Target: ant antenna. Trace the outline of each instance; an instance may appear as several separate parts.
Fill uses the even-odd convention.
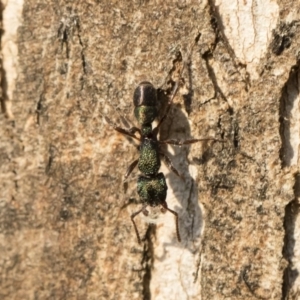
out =
[[[179,78],[175,83],[172,93],[172,96],[171,96],[169,101],[165,112],[163,116],[160,120],[157,126],[153,131],[156,135],[158,132],[159,128],[163,122],[166,118],[169,112],[173,101],[177,93],[179,88],[179,84],[182,77],[183,72],[186,66],[187,66],[187,63],[184,59],[182,67],[179,73]],[[192,45],[188,54],[189,59],[195,46],[198,42],[201,36],[201,33],[198,33],[198,34],[194,40],[193,44]]]

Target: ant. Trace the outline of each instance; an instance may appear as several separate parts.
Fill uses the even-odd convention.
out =
[[[186,140],[164,140],[162,141],[157,138],[160,127],[170,111],[171,106],[179,88],[179,82],[185,65],[183,65],[179,74],[179,81],[175,82],[172,92],[165,111],[157,126],[153,130],[152,124],[158,116],[158,102],[157,91],[151,83],[146,81],[141,82],[134,91],[133,99],[134,107],[134,115],[141,128],[135,127],[128,129],[119,127],[112,123],[108,117],[104,117],[108,124],[113,127],[116,131],[139,141],[138,149],[140,154],[139,158],[132,162],[127,169],[125,176],[125,181],[137,165],[141,173],[138,177],[137,184],[137,192],[143,205],[141,209],[135,212],[130,216],[134,227],[138,242],[141,243],[141,239],[134,219],[141,212],[146,216],[150,215],[147,206],[154,207],[160,206],[162,212],[170,211],[175,217],[175,221],[177,238],[180,243],[181,239],[179,229],[179,219],[177,213],[169,208],[166,201],[167,191],[167,186],[164,174],[159,171],[161,164],[161,157],[164,159],[169,169],[173,171],[177,176],[182,177],[173,165],[170,159],[160,148],[160,144],[168,144],[178,146],[185,145],[207,140],[220,141],[224,141],[213,138],[192,139]],[[196,43],[200,39],[200,34],[195,40]],[[138,133],[139,137],[135,135]]]

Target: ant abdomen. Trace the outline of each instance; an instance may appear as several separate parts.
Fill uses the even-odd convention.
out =
[[[141,175],[138,177],[137,186],[137,191],[141,201],[148,204],[148,205],[152,207],[159,206],[160,204],[165,202],[167,195],[167,190],[168,188],[166,182],[165,177],[163,173],[159,173],[154,177],[148,177]]]

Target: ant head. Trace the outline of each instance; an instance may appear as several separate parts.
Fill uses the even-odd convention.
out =
[[[134,93],[133,100],[135,107],[142,106],[156,106],[157,104],[157,91],[154,87],[150,82],[144,81],[145,82],[141,82],[135,90]]]

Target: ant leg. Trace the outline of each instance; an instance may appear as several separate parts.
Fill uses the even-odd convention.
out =
[[[134,226],[135,231],[138,241],[138,243],[141,243],[140,235],[139,234],[136,224],[134,220],[135,217],[142,212],[145,213],[146,211],[147,213],[146,208],[148,205],[149,204],[145,204],[141,209],[131,215],[131,220]]]
[[[153,134],[156,135],[158,134],[159,128],[163,122],[166,118],[171,108],[171,106],[176,95],[179,87],[179,82],[176,82],[173,89],[172,94],[172,95],[169,101],[165,112],[163,116],[160,120],[158,124],[153,130]],[[182,71],[181,73],[180,71],[180,77],[181,75]]]
[[[125,129],[117,126],[106,116],[104,116],[105,119],[107,123],[117,131],[122,134],[129,136],[140,141],[140,138],[139,138],[133,133],[138,132],[140,133],[140,129],[133,127],[129,129]]]
[[[135,127],[132,127],[128,129],[128,133],[129,132],[133,134],[135,134],[137,131],[141,136],[141,130],[139,128]]]
[[[159,143],[164,144],[169,144],[177,146],[180,146],[194,143],[204,141],[212,141],[225,142],[225,140],[223,140],[212,138],[200,138],[202,139],[198,139],[182,140],[177,140],[169,139],[171,140],[158,141]]]
[[[127,129],[126,130],[131,133],[134,134],[137,132],[141,135],[141,133],[140,129],[134,126],[130,126],[129,122],[128,122],[124,116],[120,114],[119,110],[116,110],[116,111],[119,115],[120,120]]]
[[[176,232],[178,241],[181,242],[181,239],[179,231],[179,221],[177,212],[173,211],[174,210],[169,209],[166,202],[164,202],[160,205],[162,205],[162,212],[164,212],[166,210],[173,214],[175,216]]]
[[[169,101],[165,112],[163,116],[160,120],[156,128],[155,127],[153,131],[156,135],[158,132],[159,128],[163,122],[166,118],[171,108],[172,103],[177,93],[179,88],[180,80],[182,79],[182,75],[184,70],[188,64],[184,59],[183,62],[181,70],[180,68],[179,76],[179,80],[175,82],[175,84]],[[198,42],[201,36],[201,33],[198,33],[198,34],[194,40],[193,44],[190,49],[188,56],[190,58],[194,47]],[[181,52],[180,55],[181,57]]]
[[[171,160],[165,153],[161,152],[160,153],[160,154],[163,158],[168,168],[184,181],[185,181],[184,177],[181,175],[173,165]]]
[[[136,166],[137,166],[139,159],[138,159],[134,161],[129,165],[129,167],[127,169],[124,177],[124,181],[127,179]]]

